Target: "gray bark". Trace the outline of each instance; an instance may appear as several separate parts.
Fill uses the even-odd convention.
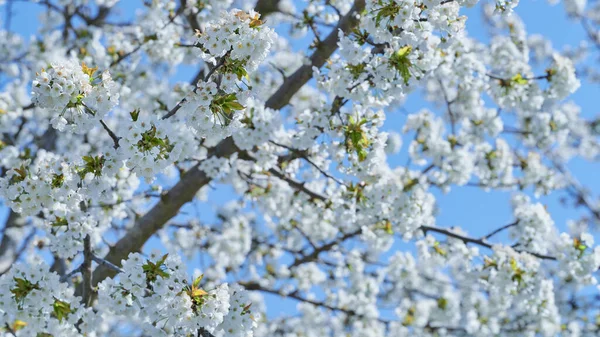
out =
[[[181,207],[192,200],[198,191],[210,182],[210,178],[195,166],[183,175],[178,183],[168,192],[162,198],[150,211],[136,221],[133,227],[112,247],[104,259],[117,265],[132,252],[140,251],[147,240],[159,230],[172,218],[177,215]],[[310,58],[311,64],[302,66],[286,79],[279,89],[267,100],[266,106],[273,109],[280,109],[286,106],[295,93],[311,79],[313,66],[321,68],[337,48],[338,36],[340,28],[344,33],[350,32],[359,22],[357,15],[365,9],[365,0],[356,0],[350,12],[340,19],[336,28],[318,46]],[[227,158],[239,151],[230,137],[221,142],[210,151],[209,155]],[[112,269],[100,267],[93,272],[93,283],[96,284],[108,277],[112,277],[117,273]]]

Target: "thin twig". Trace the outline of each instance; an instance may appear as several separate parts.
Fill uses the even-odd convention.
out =
[[[304,255],[297,258],[294,261],[289,267],[290,268],[296,267],[302,264],[309,262],[314,261],[319,257],[320,253],[322,253],[330,250],[337,246],[341,243],[349,239],[359,235],[362,233],[362,229],[360,228],[353,231],[342,235],[342,236],[323,245],[314,250],[309,254]]]
[[[5,325],[5,329],[15,337],[17,336],[15,332],[7,322]]]
[[[433,232],[445,235],[445,236],[460,240],[464,243],[469,243],[476,244],[485,248],[492,249],[493,245],[489,243],[482,239],[473,238],[471,237],[456,233],[448,229],[430,226],[421,226],[420,229],[425,233],[429,232]],[[550,260],[556,260],[556,257],[536,253],[534,252],[520,250],[516,250],[517,252],[522,253],[526,253],[541,259]]]
[[[265,287],[255,282],[241,282],[240,284],[244,286],[248,290],[253,290],[278,295],[283,297],[287,297],[298,301],[307,303],[333,311],[341,312],[355,317],[364,319],[367,318],[373,319],[385,324],[389,324],[391,321],[384,319],[376,317],[372,317],[366,316],[355,311],[355,310],[344,307],[338,307],[330,304],[305,297],[301,296],[297,290],[289,293],[282,292],[281,290],[273,289]]]
[[[308,162],[309,164],[315,168],[322,174],[326,177],[331,179],[333,180],[340,185],[345,185],[344,183],[321,168],[315,163],[307,156],[307,151],[303,150],[299,150],[289,146],[275,142],[275,141],[270,140],[269,142],[273,144],[284,148],[288,150],[293,153],[298,155],[298,158],[301,158]]]
[[[293,179],[284,175],[284,174],[274,168],[270,168],[269,172],[278,178],[286,182],[293,187],[310,196],[312,200],[326,201],[328,198],[307,188],[306,187],[304,182],[300,182]]]
[[[486,77],[487,76],[493,79],[503,82],[510,82],[511,80],[512,79],[507,79],[500,77],[500,76],[489,73],[486,73]],[[536,80],[549,79],[549,75],[547,74],[545,75],[540,75],[532,77],[522,77],[523,80]]]
[[[144,41],[140,42],[135,48],[128,52],[120,56],[109,65],[109,68],[111,68],[118,64],[127,58],[141,49],[147,42],[151,40],[152,39],[144,39]],[[162,30],[172,23],[173,23],[176,18],[183,12],[185,8],[181,7],[180,7],[175,14],[170,18],[168,22],[163,25],[161,29]]]
[[[449,98],[443,83],[441,79],[437,78],[439,85],[440,85],[440,89],[443,95],[443,97],[447,107],[447,111],[449,115],[451,124],[451,130],[453,135],[457,134],[456,133],[455,119],[456,119],[451,107],[452,103],[449,99]]]
[[[107,132],[112,139],[114,143],[114,148],[117,149],[119,148],[119,139],[120,141],[121,137],[119,137],[107,126],[103,120],[100,120],[100,122],[103,127]]]
[[[92,260],[98,264],[98,265],[107,267],[119,273],[121,273],[124,271],[123,270],[114,264],[106,260],[99,257],[94,254],[92,254],[91,258],[93,259]]]
[[[220,67],[224,65],[227,59],[227,57],[229,54],[229,53],[231,50],[229,52],[220,58],[219,62],[213,67],[211,68],[207,74],[204,79],[204,82],[208,82],[210,78]]]
[[[314,250],[318,249],[318,247],[314,244],[310,238],[305,232],[305,231],[301,229],[298,225],[294,226],[294,227],[308,242]]]
[[[190,201],[195,197],[198,190],[205,186],[209,185],[212,179],[195,165],[181,177],[178,183],[169,190],[161,200],[144,215],[136,220],[135,224],[109,251],[104,258],[114,263],[122,260],[132,251],[140,249],[147,240],[166,224],[169,220],[177,215],[184,204]],[[365,0],[355,0],[354,5],[348,13],[338,21],[337,29],[329,34],[320,47],[316,49],[310,58],[310,64],[303,65],[293,73],[265,103],[265,107],[278,110],[288,105],[290,100],[313,76],[313,67],[321,68],[338,48],[338,42],[339,30],[345,33],[352,31],[359,23],[358,13],[362,13],[365,7]],[[228,158],[240,151],[231,137],[227,137],[209,150],[210,156],[214,156]],[[113,270],[102,268],[97,268],[94,277],[97,283],[116,274]],[[335,110],[340,108],[336,105]]]
[[[184,98],[178,102],[176,106],[171,109],[168,113],[164,115],[161,119],[165,120],[175,115],[182,107],[187,101],[187,98]],[[215,66],[211,68],[203,80],[204,82],[208,82],[211,76],[215,73],[217,69],[223,65],[225,64],[227,53],[225,56],[221,57],[219,61]],[[194,89],[194,93],[196,91],[197,87]],[[192,84],[196,85],[196,82]]]
[[[514,222],[509,224],[501,227],[497,229],[482,237],[481,240],[486,240],[504,230],[514,226],[518,225],[518,221],[516,221]]]
[[[81,272],[82,270],[82,265],[80,265],[80,266],[73,270],[69,273],[60,278],[61,283],[62,282],[65,282],[72,277],[77,274]]]
[[[12,12],[13,6],[13,1],[11,0],[7,0],[6,6],[5,9],[6,13],[5,20],[5,30],[8,32],[12,31],[11,30],[11,23],[13,15],[13,10]]]

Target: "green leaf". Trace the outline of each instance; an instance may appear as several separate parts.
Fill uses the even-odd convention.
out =
[[[397,70],[404,82],[407,86],[411,76],[410,69],[412,67],[412,63],[408,56],[412,50],[412,46],[406,45],[401,48],[397,51],[391,56],[389,61],[391,66]]]
[[[228,125],[231,120],[231,114],[235,111],[242,110],[246,108],[238,102],[236,94],[231,93],[219,96],[216,96],[213,100],[210,105],[211,110],[223,125]]]
[[[389,19],[387,20],[389,21],[393,20],[396,17],[400,10],[400,6],[396,3],[394,2],[376,10],[377,12],[376,16],[375,17],[376,26],[379,26],[381,22],[385,19]]]
[[[18,304],[21,305],[26,296],[33,290],[40,290],[40,286],[36,283],[34,284],[27,280],[22,278],[15,277],[13,280],[16,284],[16,286],[10,290]]]
[[[201,275],[197,277],[194,281],[192,285],[194,287],[198,287],[204,276],[202,273]]]
[[[147,282],[154,282],[159,276],[166,279],[170,277],[169,273],[164,269],[164,264],[168,255],[169,254],[165,254],[160,260],[155,263],[151,261],[147,261],[142,267],[143,270],[146,275]]]
[[[229,102],[225,103],[227,106],[233,110],[243,110],[245,107],[238,102],[236,101],[232,102]]]
[[[136,122],[138,120],[140,112],[140,109],[134,109],[134,110],[130,112],[130,115],[133,121]]]
[[[396,53],[398,57],[403,57],[408,55],[412,50],[412,46],[408,45],[401,47]]]
[[[150,41],[154,41],[159,39],[158,38],[157,34],[151,34],[153,35],[145,36],[143,41],[145,42],[143,43],[146,43]]]
[[[95,157],[89,156],[83,156],[82,159],[85,163],[84,166],[79,168],[79,174],[82,178],[88,173],[93,173],[95,177],[101,176],[103,166],[105,162],[105,158],[101,155]]]
[[[387,234],[392,235],[394,234],[393,228],[391,222],[388,220],[387,220],[384,225],[384,230],[385,230]]]
[[[51,186],[54,188],[59,188],[63,185],[65,178],[63,174],[53,174],[52,177]]]
[[[365,64],[364,62],[357,65],[348,64],[346,67],[346,68],[350,73],[353,77],[354,80],[358,79],[360,76],[364,71],[366,67],[366,62]]]
[[[366,132],[362,129],[362,125],[366,124],[368,121],[363,118],[357,123],[355,119],[351,116],[347,119],[349,120],[348,124],[344,126],[345,140],[345,144],[347,152],[355,152],[357,155],[360,162],[364,161],[367,157],[368,153],[367,149],[370,147],[371,143],[367,136]]]
[[[13,331],[17,331],[27,326],[27,323],[21,320],[15,320],[13,324],[12,325],[12,329]]]
[[[445,257],[447,256],[447,252],[445,250],[440,247],[440,243],[437,241],[436,241],[433,246],[434,251],[439,255]]]
[[[368,152],[365,150],[363,149],[361,149],[357,151],[358,157],[359,162],[361,162],[365,161],[368,155]]]
[[[522,77],[523,76],[519,73],[517,74],[511,78],[511,81],[515,83],[520,85],[524,85],[528,83],[528,80]]]
[[[166,254],[159,260],[157,264],[158,266],[162,266],[165,262],[169,254],[168,253]]]
[[[437,301],[438,308],[445,310],[446,309],[448,304],[448,300],[442,297],[443,298],[439,298]]]
[[[484,257],[484,268],[482,269],[492,268],[496,268],[498,266],[496,261],[493,260],[488,257]]]
[[[66,218],[60,217],[56,217],[56,220],[50,225],[53,227],[59,227],[68,226],[68,220],[67,222]]]
[[[63,318],[67,318],[70,313],[71,315],[72,311],[70,304],[66,302],[61,301],[57,299],[55,299],[55,301],[53,305],[53,310],[54,314],[59,321],[62,321]]]

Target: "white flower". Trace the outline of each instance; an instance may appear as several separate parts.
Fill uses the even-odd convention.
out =
[[[96,70],[88,68],[84,63],[80,64],[72,59],[59,63],[54,63],[47,69],[42,69],[32,84],[32,102],[41,108],[50,109],[52,116],[51,125],[59,131],[67,130],[76,133],[85,133],[95,126],[112,108],[118,104],[119,98],[118,87],[112,80],[108,71],[104,71],[98,79],[94,78]]]
[[[571,60],[557,53],[553,53],[553,63],[548,71],[548,77],[550,84],[548,91],[548,96],[553,99],[557,100],[561,100],[573,93],[579,88],[581,84],[575,73],[575,68]]]

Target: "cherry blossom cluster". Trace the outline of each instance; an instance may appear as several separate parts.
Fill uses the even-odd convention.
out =
[[[40,107],[53,111],[54,115],[51,121],[53,127],[60,131],[67,129],[72,132],[84,133],[91,128],[111,110],[119,101],[118,88],[107,71],[95,77],[96,68],[92,69],[86,66],[85,63],[78,64],[75,60],[53,64],[47,69],[42,69],[32,84],[32,101]]]
[[[41,263],[29,265],[16,265],[7,273],[0,277],[0,322],[7,335],[11,333],[15,336],[36,336],[40,335],[55,336],[83,336],[76,328],[79,320],[84,320],[82,327],[82,332],[93,333],[94,327],[85,322],[90,318],[94,318],[94,313],[82,305],[79,298],[74,295],[74,289],[65,283],[61,283],[59,275],[50,272],[47,265]]]
[[[147,260],[139,254],[132,254],[122,263],[123,271],[118,282],[111,279],[106,280],[99,284],[99,305],[112,315],[125,318],[136,317],[134,321],[129,321],[128,324],[133,324],[152,336],[196,334],[200,329],[216,335],[221,330],[225,336],[252,336],[252,330],[256,324],[250,308],[252,303],[239,287],[229,288],[227,284],[217,285],[202,285],[202,275],[190,281],[180,259],[166,255],[152,253]]]
[[[274,41],[275,35],[272,29],[265,25],[260,18],[260,14],[251,10],[249,13],[233,10],[235,11],[221,12],[219,19],[209,23],[204,31],[198,38],[197,43],[202,51],[201,57],[216,66],[219,62],[223,64],[219,72],[225,74],[224,80],[221,84],[224,90],[235,87],[235,83],[257,69],[259,64],[265,59]]]
[[[118,14],[123,2],[112,0],[34,2],[44,10],[39,33],[27,40],[9,29],[0,29],[0,199],[8,214],[0,235],[0,334],[14,337],[101,336],[269,337],[312,336],[382,337],[387,336],[453,337],[542,336],[592,337],[600,334],[597,276],[600,264],[595,225],[600,218],[600,202],[577,174],[583,158],[593,163],[600,158],[600,120],[573,100],[580,87],[600,80],[594,61],[600,28],[600,6],[577,0],[564,0],[565,15],[583,27],[588,42],[564,49],[541,34],[529,34],[519,15],[518,1],[436,0],[338,0],[282,1],[151,0],[126,21]],[[460,192],[479,189],[506,201],[507,217],[479,215],[473,222],[450,218],[442,206],[450,203],[469,216],[480,200],[460,201]],[[466,14],[482,16],[475,26],[491,34],[489,39],[478,39]],[[563,205],[577,207],[566,222],[556,214],[559,199]]]
[[[23,154],[16,151],[12,153],[15,158],[11,161],[13,165],[6,177],[0,178],[0,193],[13,210],[27,216],[40,215],[39,226],[48,232],[52,248],[59,256],[70,257],[75,256],[80,250],[82,246],[81,240],[88,234],[100,234],[110,224],[110,217],[119,218],[124,216],[120,207],[107,213],[113,216],[106,218],[107,212],[98,207],[104,204],[112,204],[120,200],[130,200],[140,182],[126,169],[117,167],[110,173],[110,164],[105,164],[105,159],[102,155],[94,156],[85,156],[77,158],[62,157],[50,152],[40,150],[32,163],[32,158],[20,158]]]
[[[227,93],[218,89],[216,83],[212,82],[199,82],[195,90],[189,93],[186,97],[178,114],[178,118],[185,120],[188,125],[205,137],[208,145],[213,145],[217,142],[229,136],[235,131],[242,127],[240,120],[245,107],[241,98],[244,92],[236,93]]]
[[[107,167],[107,176],[112,176],[124,166],[137,175],[150,181],[157,173],[161,173],[172,163],[191,156],[197,151],[197,146],[194,146],[194,134],[190,132],[179,132],[183,129],[181,124],[163,120],[159,117],[150,115],[142,111],[136,110],[131,112],[129,117],[116,127],[114,132],[119,135],[117,149],[112,148],[106,151],[106,162],[102,165]]]
[[[81,298],[74,296],[74,289],[62,280],[43,263],[33,263],[29,265],[17,265],[0,278],[1,295],[0,324],[14,336],[83,336],[100,334],[103,324],[115,320],[126,320],[128,325],[133,326],[152,336],[196,334],[199,330],[222,336],[252,336],[258,316],[253,315],[251,307],[252,303],[243,289],[238,286],[228,287],[227,283],[218,286],[201,285],[202,275],[189,282],[179,259],[153,253],[147,260],[139,254],[132,254],[123,263],[123,270],[118,282],[107,280],[98,285],[98,312],[81,304]]]
[[[511,228],[510,233],[517,241],[519,246],[523,247],[529,251],[543,254],[547,254],[551,248],[552,241],[556,236],[554,223],[544,206],[540,203],[532,204],[530,198],[524,195],[514,195],[512,202],[514,206],[515,226]]]

